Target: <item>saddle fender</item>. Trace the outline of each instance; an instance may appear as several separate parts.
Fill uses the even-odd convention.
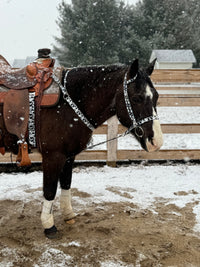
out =
[[[29,95],[28,90],[24,89],[25,90],[18,90],[10,89],[7,94],[5,98],[5,103],[4,101],[3,109],[5,124],[6,128],[9,133],[17,135],[18,139],[20,140],[24,140],[27,128],[27,126],[29,118]]]

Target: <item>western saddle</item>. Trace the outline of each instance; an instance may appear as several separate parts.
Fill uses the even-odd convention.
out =
[[[52,76],[55,60],[49,57],[51,50],[44,47],[44,49],[38,49],[38,59],[21,69],[13,70],[5,58],[0,55],[0,86],[6,87],[8,89],[5,95],[3,102],[3,115],[6,128],[8,132],[17,136],[18,138],[18,146],[19,144],[17,159],[16,159],[18,166],[26,166],[31,165],[31,161],[28,154],[28,145],[26,141],[28,124],[29,120],[29,93],[35,93],[35,110],[36,122],[40,120],[39,119],[39,113],[43,95],[43,91],[51,85],[53,81]],[[5,153],[5,148],[0,148],[1,154]],[[36,131],[39,126],[38,127],[36,123]],[[38,138],[35,139],[38,141]]]

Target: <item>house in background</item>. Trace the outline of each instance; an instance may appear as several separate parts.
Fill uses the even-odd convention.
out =
[[[196,59],[194,55],[192,50],[153,50],[150,58],[150,62],[152,62],[156,57],[157,59],[155,66],[155,69],[191,69],[193,65],[193,63],[196,63]]]
[[[26,66],[30,63],[34,61],[36,58],[37,57],[29,56],[27,57],[25,58],[27,59],[14,59],[12,66],[12,68],[22,68]]]
[[[25,58],[27,59],[14,59],[14,60],[12,64],[12,68],[23,68],[29,64],[35,61],[36,59],[37,58],[33,56],[29,56],[27,57]],[[58,67],[60,66],[59,61],[55,58],[56,59],[55,64],[55,65],[53,66]]]

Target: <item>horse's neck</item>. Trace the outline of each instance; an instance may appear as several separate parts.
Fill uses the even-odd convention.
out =
[[[114,91],[114,93],[109,95],[106,99],[105,97],[105,102],[104,100],[99,103],[95,104],[98,106],[96,106],[93,120],[95,123],[95,127],[99,126],[111,117],[116,114],[115,101],[115,97],[116,91]]]
[[[92,121],[95,127],[99,126],[104,122],[111,117],[116,114],[115,101],[116,93],[117,89],[121,87],[122,89],[122,83],[123,81],[121,71],[120,70],[116,72],[116,71],[103,75],[102,77],[98,77],[96,84],[90,84],[87,89],[88,80],[85,84],[85,89],[84,89],[87,95],[87,96],[84,100],[84,104],[86,108],[85,110],[87,115],[86,115],[88,119],[92,118]]]

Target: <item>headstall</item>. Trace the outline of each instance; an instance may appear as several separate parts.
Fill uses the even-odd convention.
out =
[[[126,132],[129,133],[134,129],[136,136],[140,137],[141,138],[143,136],[144,132],[143,128],[139,125],[141,125],[147,122],[154,120],[159,120],[158,115],[153,115],[145,118],[138,121],[136,121],[132,107],[130,101],[128,94],[128,85],[136,80],[137,76],[137,73],[134,77],[134,78],[127,80],[127,73],[126,71],[124,78],[123,86],[124,98],[126,106],[127,111],[130,119],[131,119],[132,123],[132,125],[130,126]]]

